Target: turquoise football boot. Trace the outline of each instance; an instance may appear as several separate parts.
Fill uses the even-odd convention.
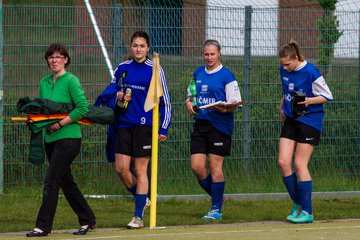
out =
[[[294,203],[291,211],[289,215],[287,216],[286,220],[288,221],[292,221],[292,219],[296,217],[300,214],[301,210],[301,205],[298,205]]]
[[[312,214],[311,215],[305,211],[303,210],[302,210],[299,215],[291,220],[291,222],[296,223],[312,223],[314,220],[314,218]]]
[[[207,220],[221,220],[222,218],[222,213],[220,213],[218,209],[213,209],[209,211],[208,214],[203,216],[202,219]]]

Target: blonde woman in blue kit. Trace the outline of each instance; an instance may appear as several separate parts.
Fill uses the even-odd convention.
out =
[[[191,144],[190,148],[191,156],[190,160],[192,170],[196,177],[200,186],[208,193],[212,200],[211,207],[208,213],[201,218],[205,220],[217,220],[222,219],[222,207],[224,199],[225,179],[222,168],[225,156],[229,156],[231,151],[231,137],[233,133],[234,125],[234,112],[238,107],[226,108],[219,106],[214,106],[209,109],[201,109],[202,106],[219,101],[223,101],[229,103],[237,103],[241,101],[241,97],[238,84],[233,73],[221,64],[220,58],[221,54],[220,50],[221,48],[218,40],[209,39],[204,42],[202,49],[203,59],[206,64],[196,69],[192,77],[193,81],[196,81],[196,86],[191,86],[194,82],[189,85],[188,92],[188,97],[185,103],[188,112],[194,116],[195,123],[191,135]],[[192,101],[191,90],[196,87],[196,102]],[[208,159],[209,169],[207,169],[207,157]]]

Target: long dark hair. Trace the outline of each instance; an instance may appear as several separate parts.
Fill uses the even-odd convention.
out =
[[[138,31],[134,32],[132,36],[130,41],[130,45],[132,44],[134,39],[137,38],[143,38],[145,39],[148,46],[149,48],[150,46],[150,42],[148,34],[144,31]],[[124,58],[125,60],[129,60],[133,59],[133,57],[131,53],[127,53],[125,57]],[[146,59],[149,59],[149,57],[150,56],[146,55]]]
[[[144,31],[137,31],[134,33],[133,34],[131,38],[130,44],[132,44],[133,40],[136,38],[140,37],[145,39],[148,45],[149,48],[150,46],[150,42],[148,34]]]

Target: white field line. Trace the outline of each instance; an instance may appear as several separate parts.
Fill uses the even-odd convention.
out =
[[[351,229],[360,228],[360,224],[356,226],[351,226],[345,227],[347,226],[331,227],[304,227],[291,229],[287,228],[273,228],[269,229],[249,230],[233,230],[215,231],[211,231],[201,232],[203,231],[195,232],[187,232],[165,233],[152,233],[144,234],[122,235],[111,236],[95,237],[73,238],[71,238],[61,239],[64,240],[88,240],[105,239],[128,238],[135,238],[142,237],[140,238],[149,237],[174,236],[181,235],[196,235],[213,234],[236,233],[241,233],[264,232],[271,232],[294,231],[298,231],[311,230],[344,229]]]

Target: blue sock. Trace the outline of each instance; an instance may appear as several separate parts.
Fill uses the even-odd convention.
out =
[[[298,184],[300,202],[303,210],[310,214],[312,214],[312,192],[312,182],[311,180],[309,181],[299,181],[299,186]]]
[[[298,194],[298,182],[297,177],[295,171],[294,173],[286,177],[283,177],[283,181],[286,187],[290,197],[294,202],[296,204],[300,205],[300,202]]]
[[[212,188],[211,190],[212,180],[210,173],[205,179],[198,181],[200,185],[208,194],[208,195],[212,196]]]
[[[224,193],[225,186],[225,182],[214,182],[211,184],[212,198],[212,210],[216,209],[219,210],[219,213],[223,212],[222,211],[222,200]]]
[[[143,219],[143,214],[146,202],[147,194],[135,194],[135,208],[134,217],[139,217],[137,218]]]
[[[136,189],[137,185],[135,183],[135,185],[129,188],[126,189],[134,196],[136,195]]]

